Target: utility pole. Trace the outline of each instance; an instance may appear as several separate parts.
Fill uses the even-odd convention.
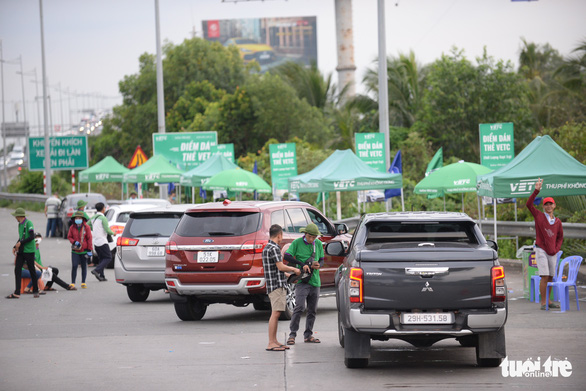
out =
[[[342,102],[355,95],[355,73],[356,67],[354,63],[353,29],[352,14],[352,0],[335,0],[336,35],[338,64],[336,70],[338,73],[338,80],[339,88],[342,89],[347,86],[346,92],[341,99]]]
[[[48,128],[48,118],[47,95],[47,87],[46,68],[45,57],[44,34],[43,13],[42,0],[39,0],[40,12],[41,45],[42,53],[42,68],[43,90],[44,123],[44,128],[45,148],[44,148],[46,188],[45,194],[52,195],[51,180],[50,150],[50,144]]]
[[[0,40],[0,75],[2,86],[1,96],[2,100],[2,121],[0,124],[0,129],[2,130],[3,140],[3,158],[4,160],[3,165],[3,169],[4,179],[2,189],[3,187],[3,191],[6,191],[8,186],[8,177],[7,172],[6,161],[7,155],[6,132],[4,128],[5,118],[5,105],[4,88],[3,69],[3,65],[4,61],[3,59],[2,40]]]
[[[156,50],[157,54],[156,63],[157,91],[158,126],[158,133],[166,133],[165,122],[164,92],[163,76],[162,57],[160,38],[159,6],[159,1],[155,0],[156,35]],[[160,184],[159,188],[160,192],[160,198],[165,200],[167,187],[168,186]]]
[[[379,132],[384,133],[385,145],[385,166],[388,171],[390,167],[389,125],[388,102],[388,81],[387,72],[386,49],[386,42],[385,13],[384,0],[378,0],[378,63],[379,67],[378,72],[379,84],[378,82],[379,102]]]
[[[28,141],[29,133],[29,129],[27,125],[26,106],[25,93],[24,82],[23,63],[22,59],[22,55],[19,56],[20,66],[21,84],[22,88],[23,110],[23,119],[25,130],[25,145]]]

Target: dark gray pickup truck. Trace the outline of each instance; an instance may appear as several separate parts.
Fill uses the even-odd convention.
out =
[[[507,318],[507,291],[503,267],[499,265],[496,242],[486,241],[473,219],[462,213],[430,212],[400,212],[364,215],[357,227],[349,248],[345,249],[339,242],[326,245],[327,254],[346,256],[336,275],[336,293],[338,310],[340,344],[345,348],[345,363],[347,367],[364,367],[368,365],[371,340],[401,339],[417,347],[428,347],[441,339],[456,338],[464,347],[476,347],[477,364],[481,366],[498,366],[506,355],[504,326]]]

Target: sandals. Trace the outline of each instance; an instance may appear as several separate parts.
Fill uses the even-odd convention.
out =
[[[45,286],[44,291],[54,291],[57,290],[51,287],[46,287]]]
[[[315,338],[312,336],[310,337],[305,339],[304,342],[307,343],[321,343],[321,341],[319,339]]]
[[[69,292],[69,290],[76,291],[77,289],[74,284],[71,284],[66,288]]]
[[[12,293],[13,294],[11,294],[7,296],[6,295],[6,299],[18,299],[21,297],[17,295],[16,295]]]
[[[287,339],[286,344],[289,345],[295,345],[295,338],[291,337]]]
[[[271,351],[282,352],[286,350],[286,348],[281,345],[282,346],[280,346],[269,348],[264,349],[267,351]]]

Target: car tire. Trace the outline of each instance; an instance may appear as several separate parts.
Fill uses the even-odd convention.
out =
[[[345,358],[344,363],[347,368],[363,368],[368,366],[370,355],[370,349],[371,343],[369,335],[362,334],[347,328],[343,328],[344,340]]]
[[[146,301],[150,293],[150,289],[146,288],[141,284],[131,284],[127,286],[127,294],[131,301],[136,302],[142,302]]]
[[[279,319],[282,320],[290,320],[293,314],[296,303],[295,292],[295,284],[291,284],[287,283],[285,287],[286,291],[286,304],[285,311],[282,312]]]
[[[201,320],[205,314],[207,307],[207,305],[198,300],[194,298],[187,298],[186,302],[175,302],[174,305],[175,311],[177,315],[181,320],[186,321],[194,321]]]
[[[472,336],[469,336],[457,338],[457,340],[463,348],[464,347],[476,347],[478,343],[478,339],[476,335]]]
[[[254,301],[253,304],[254,309],[258,311],[264,311],[271,310],[271,306],[270,302],[260,301]]]
[[[506,355],[505,340],[505,335],[504,328],[497,331],[478,335],[478,342],[476,345],[476,353],[477,365],[481,367],[498,367],[502,362]],[[488,352],[494,356],[502,356],[500,357],[481,357],[481,352]]]
[[[344,329],[342,325],[340,313],[338,311],[338,335],[339,343],[342,348],[344,348]]]

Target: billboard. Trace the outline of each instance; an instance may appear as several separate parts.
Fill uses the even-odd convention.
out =
[[[217,132],[213,131],[207,132],[182,132],[160,133],[153,133],[153,155],[162,155],[175,165],[182,170],[189,170],[198,166],[207,160],[217,148]]]
[[[51,170],[76,170],[88,168],[88,147],[87,136],[53,136],[49,138],[50,148],[50,160]],[[45,141],[44,137],[30,137],[28,141],[29,167],[29,171],[41,171],[45,169]]]
[[[219,42],[225,46],[234,45],[237,49],[245,64],[255,60],[261,65],[261,71],[266,71],[272,67],[276,66],[288,61],[293,61],[308,65],[312,62],[317,63],[317,33],[316,16],[311,17],[291,17],[217,20],[208,20],[202,21],[203,37],[207,40]]]
[[[384,133],[355,133],[356,155],[365,163],[377,171],[385,173],[387,172],[386,163],[386,153],[387,149],[385,146],[385,137]]]
[[[481,160],[480,164],[494,170],[504,166],[511,162],[514,157],[514,128],[513,123],[495,123],[491,124],[479,124],[479,129],[480,151]]]

